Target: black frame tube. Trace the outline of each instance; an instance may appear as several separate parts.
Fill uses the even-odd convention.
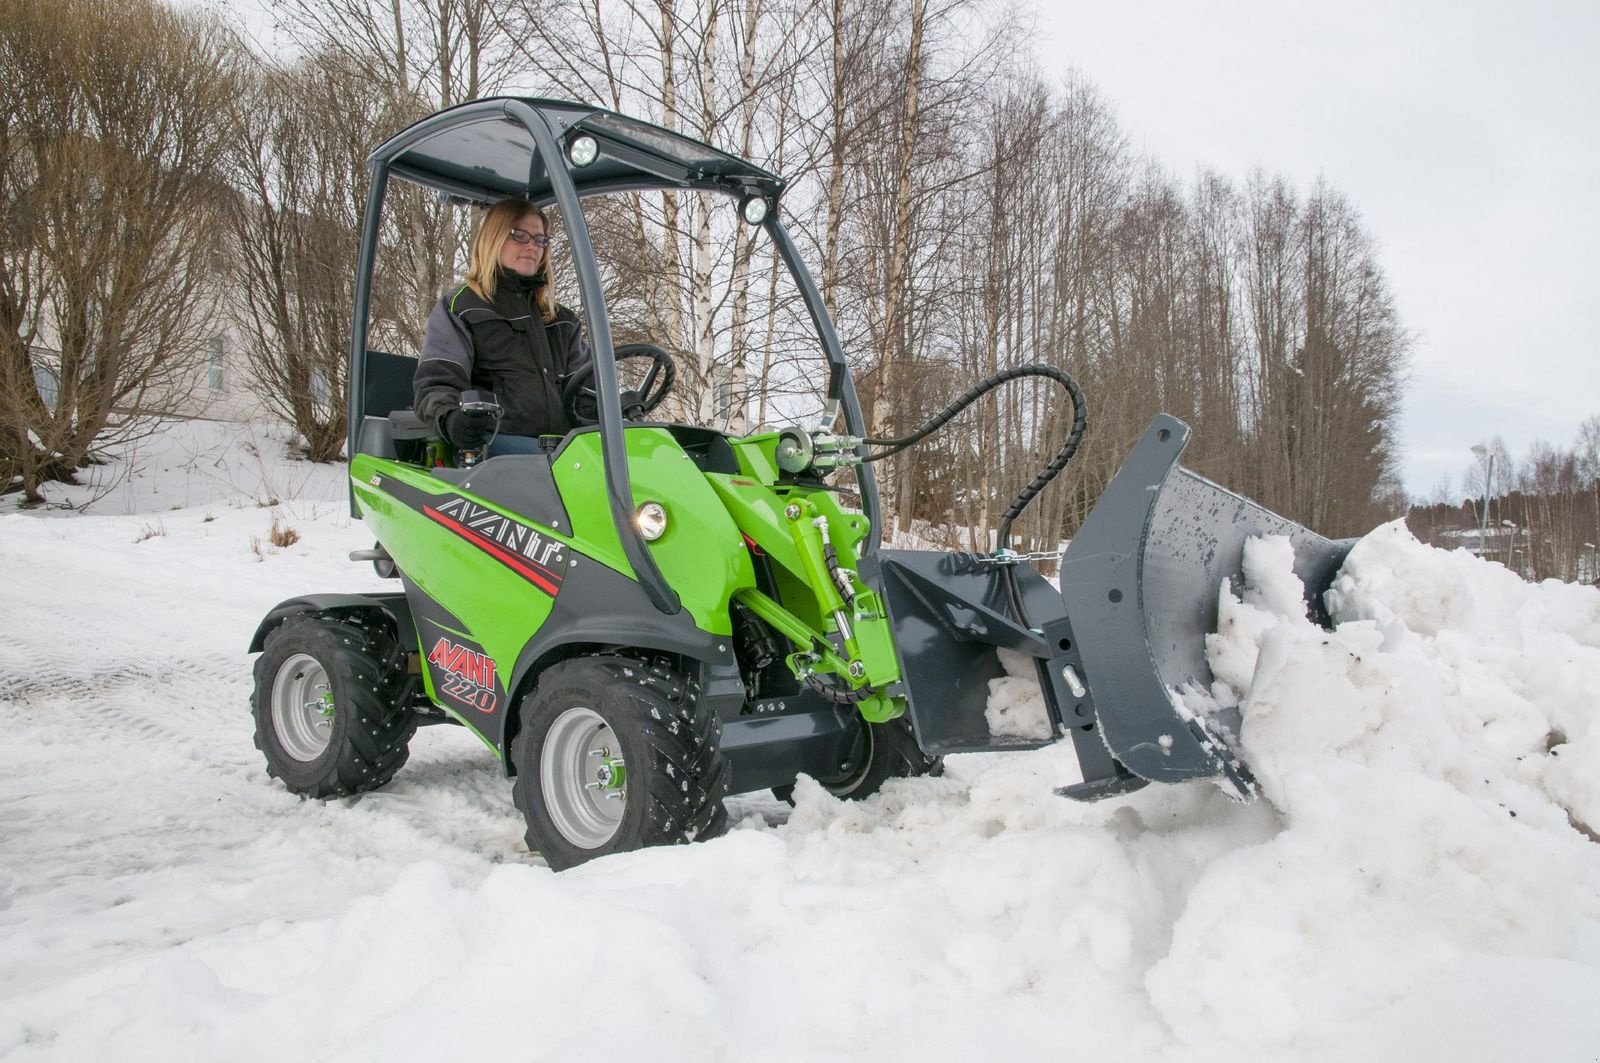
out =
[[[383,143],[369,156],[370,184],[362,227],[352,302],[351,348],[348,361],[347,402],[347,462],[353,462],[358,450],[360,434],[365,413],[365,369],[368,344],[370,299],[382,213],[392,161],[413,145],[438,129],[455,125],[464,119],[506,113],[504,100],[494,99],[471,103],[432,115],[413,124]],[[351,516],[360,516],[352,485],[350,492]]]
[[[388,169],[387,161],[375,159],[370,164],[370,184],[363,222],[353,294],[351,344],[348,362],[347,401],[347,463],[353,462],[358,451],[360,434],[365,414],[365,371],[371,290],[382,211],[386,196]],[[352,483],[348,488],[351,515],[358,518],[360,514]]]

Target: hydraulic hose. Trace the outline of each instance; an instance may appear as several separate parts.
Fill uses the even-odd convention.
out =
[[[1040,473],[1030,481],[1003,512],[997,535],[997,548],[1002,551],[1006,550],[1013,522],[1051,481],[1064,469],[1079,447],[1087,426],[1086,403],[1079,386],[1071,375],[1053,366],[1034,364],[999,371],[980,381],[907,436],[891,439],[864,439],[865,444],[887,448],[867,455],[862,461],[871,462],[887,458],[919,442],[950,421],[984,394],[1007,382],[1029,376],[1044,377],[1060,383],[1068,392],[1074,411],[1072,427],[1063,446]],[[1007,566],[1003,580],[1015,618],[1025,627],[1030,627],[1014,574]]]
[[[974,385],[907,436],[891,439],[864,439],[865,444],[887,448],[868,454],[862,461],[874,462],[891,456],[919,442],[943,426],[985,394],[1010,381],[1031,376],[1048,378],[1061,384],[1071,397],[1074,413],[1072,428],[1062,448],[1038,475],[1020,492],[1003,513],[997,539],[999,548],[1005,548],[1013,522],[1043,489],[1063,470],[1078,448],[1086,430],[1087,416],[1086,403],[1076,380],[1063,370],[1048,365],[1032,364],[998,371]]]
[[[824,681],[821,677],[815,674],[804,676],[804,681],[807,687],[835,704],[844,705],[854,705],[877,694],[878,689],[869,685],[855,689],[833,685]]]

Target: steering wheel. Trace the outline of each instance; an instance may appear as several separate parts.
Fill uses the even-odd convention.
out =
[[[652,363],[639,389],[623,389],[620,396],[623,418],[638,421],[657,408],[669,394],[675,380],[676,368],[673,358],[660,346],[646,343],[620,345],[614,349],[614,360],[620,362],[629,359],[650,359]],[[563,402],[569,418],[578,426],[598,423],[598,397],[594,385],[594,364],[592,360],[568,377],[563,389]]]

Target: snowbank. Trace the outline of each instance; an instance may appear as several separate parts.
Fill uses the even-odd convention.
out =
[[[1328,598],[1337,629],[1328,633],[1305,620],[1287,541],[1251,543],[1246,568],[1258,590],[1242,602],[1223,592],[1221,633],[1208,644],[1218,677],[1235,684],[1248,677],[1242,700],[1244,753],[1284,826],[1268,843],[1239,851],[1207,870],[1174,928],[1173,949],[1150,972],[1151,995],[1181,1038],[1209,1042],[1219,1030],[1245,1041],[1284,1040],[1308,1031],[1331,1036],[1352,1019],[1389,1004],[1474,956],[1535,956],[1594,962],[1599,864],[1590,824],[1599,823],[1592,787],[1600,772],[1593,742],[1600,677],[1600,593],[1562,584],[1528,585],[1498,566],[1421,546],[1396,522],[1359,543]]]

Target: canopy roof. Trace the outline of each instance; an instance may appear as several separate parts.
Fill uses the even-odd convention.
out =
[[[580,196],[616,191],[661,188],[705,189],[737,195],[759,194],[775,201],[785,185],[783,179],[743,160],[681,134],[604,109],[571,102],[524,97],[499,97],[473,101],[435,114],[406,128],[372,152],[371,163],[388,163],[390,175],[463,200],[486,204],[507,196],[524,196],[539,206],[554,200],[547,160],[540,158],[526,120],[543,120],[562,144],[581,131],[595,137],[601,155],[587,167],[571,166],[564,157],[555,162],[567,170]]]

